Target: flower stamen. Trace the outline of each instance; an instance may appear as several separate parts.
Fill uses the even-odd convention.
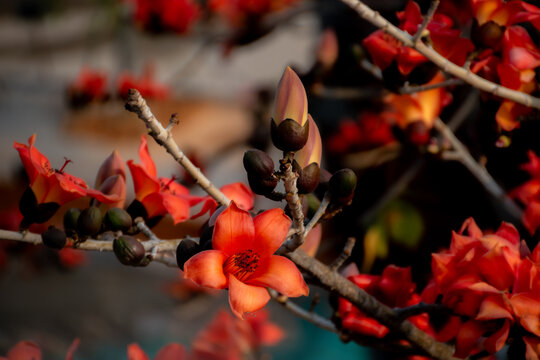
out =
[[[238,280],[243,281],[250,277],[255,271],[257,269],[260,256],[252,250],[248,249],[229,257],[223,266],[224,272],[234,275]]]

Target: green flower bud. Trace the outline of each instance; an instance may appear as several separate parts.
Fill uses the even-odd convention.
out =
[[[69,208],[64,215],[63,220],[64,230],[70,235],[75,233],[76,232],[78,219],[81,213],[81,210],[77,208]]]
[[[353,197],[357,182],[357,177],[355,173],[350,169],[345,168],[338,171],[332,176],[329,182],[329,191],[333,202],[345,205],[350,203]]]
[[[102,214],[98,207],[94,206],[90,206],[89,208],[83,210],[80,215],[77,221],[77,230],[78,234],[84,237],[96,235],[101,229],[102,221]]]
[[[120,208],[112,208],[107,211],[103,220],[106,227],[113,231],[120,231],[125,232],[131,228],[132,224],[132,219],[128,212]]]

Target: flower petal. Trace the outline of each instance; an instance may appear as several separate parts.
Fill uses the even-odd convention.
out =
[[[227,258],[227,256],[224,252],[217,250],[207,250],[199,253],[190,258],[184,265],[184,277],[193,281],[199,285],[202,286],[219,289],[223,289],[227,287],[228,281],[223,271],[223,265]]]
[[[282,256],[273,255],[269,258],[264,260],[262,258],[259,266],[256,271],[246,282],[247,284],[272,288],[284,295],[290,297],[307,296],[309,293],[309,289],[296,265],[290,260]]]
[[[270,299],[267,289],[263,287],[247,285],[239,280],[233,275],[229,275],[229,302],[232,310],[235,315],[242,319],[245,312],[254,312],[264,307]]]
[[[127,163],[131,173],[134,185],[134,188],[137,200],[141,201],[149,194],[158,192],[160,188],[160,185],[158,180],[150,175],[141,165],[134,164],[132,159],[127,162]]]
[[[236,182],[224,186],[219,189],[224,193],[224,195],[236,203],[238,207],[245,210],[251,210],[253,207],[254,199],[254,195],[252,191],[244,184],[240,182]]]
[[[169,193],[160,193],[163,200],[163,205],[167,211],[173,218],[174,224],[178,224],[178,223],[189,219],[190,208],[189,204],[186,200],[182,198]]]
[[[146,354],[137,343],[133,343],[127,346],[127,354],[128,360],[149,360],[148,356]]]
[[[290,218],[286,215],[282,209],[276,208],[266,211],[256,216],[253,220],[255,231],[255,240],[254,247],[258,254],[263,257],[272,255],[281,245],[285,239],[292,222]]]
[[[141,165],[148,173],[151,177],[157,177],[157,172],[155,164],[153,160],[150,155],[148,150],[146,137],[143,134],[141,137],[141,143],[139,149],[139,156],[141,160]]]
[[[248,212],[238,208],[234,202],[232,201],[229,207],[220,214],[217,218],[212,241],[213,247],[214,249],[223,251],[228,255],[233,255],[243,250],[252,248],[255,234],[255,230],[252,218]]]
[[[28,359],[37,360],[42,360],[42,353],[40,347],[36,344],[30,341],[21,341],[10,349],[7,354],[7,360],[24,360]]]
[[[154,359],[155,360],[183,360],[187,358],[185,348],[181,345],[177,343],[170,343],[159,350]]]

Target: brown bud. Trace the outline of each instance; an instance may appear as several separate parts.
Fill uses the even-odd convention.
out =
[[[113,250],[116,256],[121,263],[125,265],[137,266],[137,265],[141,264],[145,256],[145,250],[143,245],[135,238],[127,235],[123,235],[114,240],[113,245]]]
[[[505,27],[499,25],[491,20],[479,26],[475,20],[473,27],[471,31],[471,38],[475,45],[481,48],[492,49],[499,48],[502,41],[504,35]]]
[[[277,185],[278,181],[275,177],[271,177],[264,179],[248,174],[248,179],[249,185],[252,191],[257,194],[262,195],[266,195],[270,193],[274,190]]]
[[[179,244],[176,250],[176,257],[178,266],[183,272],[185,262],[200,251],[200,247],[198,243],[191,239],[183,239]]]
[[[320,169],[317,163],[311,163],[299,172],[299,177],[297,183],[298,190],[300,194],[305,194],[313,192],[317,187],[319,183],[320,175]]]
[[[61,249],[65,246],[66,242],[66,233],[63,231],[53,226],[51,226],[41,234],[42,240],[44,245],[51,248],[56,249]]]
[[[297,122],[291,119],[286,119],[277,125],[273,118],[271,121],[271,136],[274,146],[283,151],[297,151],[303,148],[308,139],[309,131],[309,121],[306,121],[304,125],[302,126]]]
[[[266,178],[271,176],[274,170],[274,163],[272,159],[263,151],[254,149],[255,150],[249,150],[244,153],[243,160],[243,164],[245,169],[247,173],[253,176],[257,176],[262,178]]]

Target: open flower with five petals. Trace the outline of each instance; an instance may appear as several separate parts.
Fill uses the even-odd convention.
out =
[[[296,265],[285,257],[273,255],[285,240],[291,221],[281,209],[270,209],[252,218],[249,213],[237,207],[235,203],[231,201],[231,205],[218,216],[215,227],[212,240],[213,250],[203,251],[189,259],[184,266],[184,275],[199,285],[219,289],[229,289],[229,301],[232,311],[241,319],[246,312],[254,312],[264,307],[270,298],[266,288],[272,288],[289,297],[297,297],[303,295],[308,295],[309,289]]]

